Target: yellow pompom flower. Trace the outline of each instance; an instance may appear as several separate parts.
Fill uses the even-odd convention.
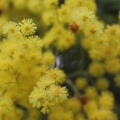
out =
[[[3,34],[11,34],[19,31],[19,29],[17,23],[11,21],[9,22],[8,22],[3,26],[2,31]]]
[[[65,73],[61,70],[57,68],[54,68],[48,71],[48,75],[53,79],[54,79],[54,80],[56,84],[61,83],[63,83],[64,82],[66,77]]]
[[[49,90],[49,88],[53,85],[54,85],[55,82],[54,79],[53,80],[50,76],[44,75],[46,76],[41,77],[37,83],[37,85],[40,89],[45,90]]]
[[[88,27],[86,27],[84,32],[85,36],[86,36],[93,39],[97,38],[101,36],[103,32],[104,25],[96,20],[93,21],[89,23],[89,21],[87,25],[86,26]]]
[[[97,6],[95,0],[90,0],[88,1],[84,0],[86,1],[81,0],[84,2],[83,6],[86,6],[92,10],[95,11],[97,10]],[[78,0],[78,1],[79,1],[80,0]]]
[[[69,12],[71,9],[67,6],[63,5],[62,4],[58,10],[58,19],[61,24],[68,23],[70,18],[70,13]],[[66,19],[64,19],[64,16],[66,16]]]
[[[113,46],[109,45],[106,45],[108,46],[104,47],[102,51],[103,51],[103,55],[104,59],[108,60],[116,57],[118,54],[116,50]]]
[[[59,51],[64,51],[68,49],[74,45],[75,45],[76,41],[75,36],[70,34],[72,33],[69,31],[63,30],[61,35],[60,33],[58,37],[59,41],[58,39],[56,46]],[[62,40],[61,38],[62,36]]]
[[[96,88],[92,86],[93,87],[90,87],[86,88],[85,93],[85,94],[88,98],[93,99],[97,97],[98,96],[97,89]]]
[[[98,108],[98,104],[96,100],[89,100],[86,105],[83,106],[83,111],[84,109],[85,114],[90,115],[94,113],[94,111],[95,113]]]
[[[48,113],[49,113],[55,109],[55,103],[53,101],[45,100],[43,104],[43,108],[42,108],[41,112],[45,114]]]
[[[50,9],[48,12],[48,10],[43,13],[42,18],[43,22],[48,26],[55,22],[56,18],[56,17],[55,13],[56,15],[55,11]]]
[[[7,115],[8,117],[10,112],[14,112],[14,108],[12,99],[7,96],[1,96],[0,101],[0,120],[7,119]]]
[[[119,72],[120,70],[120,60],[118,58],[114,58],[114,59],[107,60],[105,64],[106,71],[111,74],[114,74]]]
[[[13,106],[13,102],[11,98],[10,100],[10,98],[6,96],[7,97],[1,97],[0,100],[0,111],[4,111],[9,112],[7,111],[12,110]]]
[[[82,106],[79,100],[78,99],[73,97],[73,98],[68,99],[64,104],[66,110],[70,110],[71,111],[74,113],[79,113],[82,107]]]
[[[78,25],[83,25],[89,22],[90,21],[95,19],[95,15],[94,12],[87,7],[79,7],[81,8],[76,8],[73,12],[72,18],[73,16],[73,21],[77,22]]]
[[[35,87],[33,91],[31,93],[29,97],[29,101],[32,105],[34,107],[40,108],[42,105],[45,98],[45,96],[44,92],[40,89],[36,87]]]
[[[17,0],[19,1],[14,0],[12,1],[13,3],[13,7],[14,5],[15,9],[20,10],[24,10],[26,7],[26,1],[22,0]]]
[[[35,75],[36,73],[36,78],[39,78],[44,76],[45,74],[46,76],[47,71],[47,67],[43,65],[40,67],[36,67],[33,71]]]
[[[107,46],[108,45],[108,41],[106,39],[104,35],[101,36],[103,37],[99,36],[99,37],[92,41],[92,47],[97,49],[101,50]]]
[[[39,14],[41,12],[42,8],[42,1],[40,0],[28,0],[27,3],[27,7],[30,12],[34,14]]]
[[[103,52],[102,54],[101,49],[95,48],[91,49],[89,51],[89,56],[92,60],[97,61],[101,61],[104,57],[103,56]]]
[[[42,60],[40,61],[41,63],[42,64],[46,66],[50,66],[54,65],[55,61],[55,57],[53,53],[50,51],[45,51],[42,55]]]
[[[84,78],[80,77],[82,78],[77,78],[75,82],[75,84],[79,89],[83,89],[87,86],[87,82],[88,83],[86,78]]]
[[[108,88],[110,84],[107,78],[99,78],[96,83],[98,89],[100,90],[104,90],[108,89]]]
[[[13,63],[12,62],[10,59],[1,58],[0,61],[0,69],[3,70],[9,71],[12,70]]]
[[[107,91],[106,92],[102,92],[101,96],[99,96],[99,104],[100,108],[104,109],[105,110],[112,110],[114,107],[114,98],[113,94]]]
[[[104,65],[102,63],[96,62],[94,62],[90,64],[89,68],[89,72],[92,76],[97,77],[103,75],[105,71],[104,69]]]
[[[21,32],[25,35],[33,35],[35,32],[37,28],[35,24],[32,19],[23,19],[19,24]]]
[[[49,94],[50,100],[55,101],[57,103],[63,102],[67,99],[68,95],[68,93],[66,87],[55,86],[51,86],[48,92]]]

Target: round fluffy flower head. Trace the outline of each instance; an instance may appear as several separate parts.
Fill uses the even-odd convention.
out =
[[[48,76],[43,76],[43,78],[42,76],[38,82],[37,81],[37,86],[42,89],[45,90],[49,90],[50,87],[54,84],[54,80]]]
[[[56,84],[61,83],[63,83],[64,82],[66,77],[65,73],[61,70],[57,68],[53,68],[55,69],[50,69],[52,70],[48,71],[49,76],[53,79],[54,79]]]
[[[45,96],[44,92],[42,92],[39,88],[35,87],[33,91],[31,93],[29,97],[29,102],[33,104],[33,107],[37,107],[37,108],[41,107],[42,104]]]
[[[3,26],[2,31],[3,34],[11,34],[16,32],[19,31],[18,26],[17,28],[17,23],[11,21],[9,22],[8,22]]]
[[[88,115],[90,115],[94,113],[98,108],[98,104],[96,100],[95,99],[93,100],[89,100],[83,107],[84,112]]]
[[[95,87],[91,86],[91,87],[86,88],[85,93],[88,98],[93,99],[97,97],[98,93],[97,94],[97,89]]]
[[[102,35],[104,26],[103,23],[99,22],[95,20],[93,21],[89,22],[91,23],[88,22],[87,27],[85,29],[85,34],[86,36],[93,37],[93,39],[96,37],[100,37]]]
[[[55,58],[54,54],[50,51],[45,51],[42,55],[41,65],[42,64],[46,66],[50,66],[54,64],[55,62]]]
[[[33,35],[35,32],[37,28],[35,24],[32,19],[24,19],[19,23],[21,32],[25,35]]]
[[[97,77],[103,75],[105,71],[104,70],[104,65],[102,63],[98,62],[94,62],[90,64],[89,68],[89,72],[92,76]]]
[[[102,92],[101,96],[99,98],[99,104],[102,109],[107,110],[112,110],[114,108],[114,104],[115,100],[114,102],[114,97],[112,93],[107,91],[106,92]]]
[[[43,114],[48,113],[49,113],[49,112],[54,110],[55,106],[54,102],[46,100],[43,105],[43,107],[41,111],[43,112],[41,113],[45,113]]]
[[[34,14],[39,14],[40,13],[42,8],[41,3],[42,5],[42,0],[28,0],[27,5],[29,11]]]
[[[80,89],[82,89],[86,87],[87,85],[87,79],[82,77],[81,78],[77,78],[75,82],[75,85]]]
[[[6,111],[6,112],[12,109],[13,102],[10,98],[6,97],[2,97],[1,99],[0,97],[0,111]]]
[[[59,103],[65,101],[67,99],[68,93],[66,87],[54,86],[52,86],[49,91],[50,99],[56,101],[54,102]]]
[[[104,78],[100,78],[98,79],[96,84],[99,90],[104,90],[108,89],[108,88],[110,84],[108,80],[109,79]]]
[[[69,110],[75,113],[79,112],[81,109],[81,104],[77,98],[74,97],[69,99],[65,102],[65,109]]]
[[[107,72],[111,74],[114,74],[119,72],[120,70],[120,60],[117,58],[113,58],[115,59],[111,59],[107,61],[106,62],[106,66],[105,67]]]
[[[78,8],[73,11],[73,15],[71,16],[73,16],[73,20],[77,22],[78,24],[79,25],[80,25],[89,21],[90,20],[94,20],[95,16],[93,11],[86,7],[81,7],[79,8]]]

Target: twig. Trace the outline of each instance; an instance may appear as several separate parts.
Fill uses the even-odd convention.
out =
[[[70,79],[66,79],[65,83],[70,86],[74,93],[74,94],[76,97],[80,95],[79,91],[77,89],[71,81]]]

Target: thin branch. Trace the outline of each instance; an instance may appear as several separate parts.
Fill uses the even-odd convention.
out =
[[[74,93],[74,94],[76,97],[80,95],[79,91],[78,90],[75,86],[71,81],[70,79],[66,79],[65,83],[69,86],[70,86]]]

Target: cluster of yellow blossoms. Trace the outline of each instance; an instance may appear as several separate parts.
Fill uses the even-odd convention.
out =
[[[2,31],[5,36],[6,37],[1,40],[0,45],[0,93],[1,97],[0,104],[0,118],[6,120],[9,118],[13,119],[8,115],[8,113],[13,106],[13,110],[17,109],[17,105],[25,107],[27,109],[32,109],[32,105],[34,107],[41,108],[43,113],[47,113],[56,106],[56,104],[60,103],[67,99],[68,93],[66,87],[61,87],[60,84],[63,83],[66,77],[65,73],[57,68],[54,67],[55,61],[55,57],[52,52],[48,51],[43,51],[44,45],[42,41],[38,36],[34,36],[33,34],[35,33],[37,27],[36,26],[32,19],[25,19],[18,23],[12,22],[8,22],[2,27]],[[19,120],[20,118],[16,119]]]
[[[0,0],[0,71],[0,120],[36,120],[45,119],[46,116],[40,114],[40,111],[45,114],[49,114],[46,119],[51,120],[119,120],[114,110],[116,101],[113,93],[109,89],[111,86],[111,81],[115,83],[119,88],[120,86],[120,46],[120,24],[109,25],[105,25],[102,21],[98,20],[97,16],[95,15],[97,8],[94,0],[61,0],[62,4],[59,0]],[[80,51],[77,52],[81,59],[79,68],[77,72],[74,72],[67,75],[57,67],[57,59],[59,64],[64,67],[64,61],[59,60],[59,54],[63,53],[76,46],[80,46]],[[71,92],[75,92],[73,97]],[[64,84],[68,86],[63,87]],[[35,24],[33,21],[34,18]]]
[[[53,112],[49,114],[48,120],[61,120],[59,119],[66,120],[117,120],[117,115],[114,113],[112,111],[114,107],[114,99],[113,95],[109,92],[104,92],[99,96],[93,96],[95,97],[90,99],[86,98],[86,103],[85,101],[85,97],[76,98],[71,98],[66,101],[60,105],[56,107],[55,111],[53,111]],[[83,98],[84,98],[84,102],[83,103]]]

